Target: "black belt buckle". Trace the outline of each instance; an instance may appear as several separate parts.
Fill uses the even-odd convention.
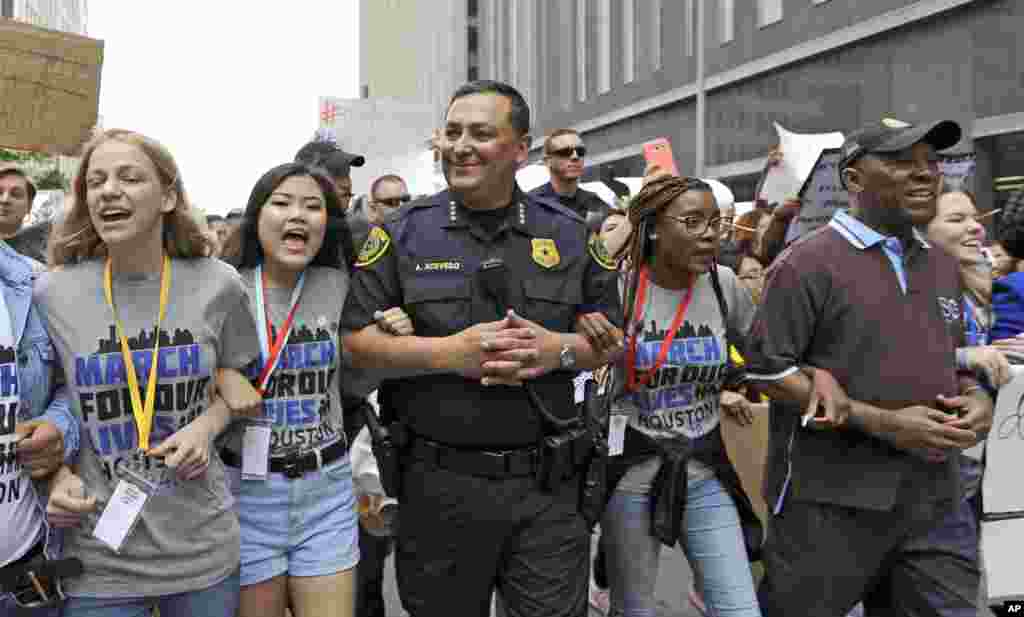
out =
[[[302,465],[303,457],[297,448],[285,453],[281,460],[282,472],[285,477],[292,480],[301,478],[304,474],[305,470]]]

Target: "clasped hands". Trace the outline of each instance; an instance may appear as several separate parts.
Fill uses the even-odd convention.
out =
[[[450,368],[467,379],[479,380],[483,386],[503,385],[517,386],[528,380],[537,378],[557,368],[560,364],[560,355],[562,348],[562,337],[557,333],[550,331],[510,310],[502,320],[475,325],[447,338]]]

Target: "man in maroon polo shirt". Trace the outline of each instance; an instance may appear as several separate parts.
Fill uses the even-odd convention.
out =
[[[953,552],[926,542],[925,536],[960,499],[955,451],[972,446],[987,434],[992,418],[992,399],[967,375],[956,372],[955,351],[963,334],[959,306],[961,291],[956,261],[928,243],[915,229],[934,218],[939,179],[936,152],[959,142],[961,127],[951,121],[915,126],[888,119],[850,134],[844,145],[840,173],[851,199],[850,212],[837,214],[829,225],[801,239],[781,254],[769,272],[763,298],[751,330],[747,360],[749,376],[771,396],[771,436],[765,482],[766,497],[772,510],[765,556],[766,575],[758,595],[764,616],[841,617],[863,597],[868,615],[932,615],[941,608],[974,607],[978,573]],[[849,398],[848,413],[803,419],[812,391],[811,367],[828,371]]]

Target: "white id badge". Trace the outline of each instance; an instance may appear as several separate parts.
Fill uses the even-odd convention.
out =
[[[629,416],[624,414],[616,414],[612,413],[609,418],[609,433],[608,438],[609,456],[617,456],[622,454],[624,449],[625,430],[628,424]]]
[[[244,428],[242,439],[242,465],[241,476],[243,480],[260,481],[265,481],[268,474],[270,445],[272,432],[270,419],[266,418],[252,419]]]
[[[93,536],[111,548],[115,553],[119,552],[125,540],[135,527],[140,516],[150,496],[142,483],[137,484],[125,479],[120,479],[98,520],[93,531]]]

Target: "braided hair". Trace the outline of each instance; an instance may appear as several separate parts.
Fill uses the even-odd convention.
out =
[[[660,176],[647,183],[631,201],[627,215],[633,227],[623,246],[615,255],[615,259],[629,258],[629,267],[626,272],[625,291],[623,299],[626,325],[627,329],[631,326],[634,315],[635,305],[639,282],[639,273],[653,253],[652,235],[655,227],[657,214],[665,209],[680,196],[689,191],[713,192],[710,185],[699,179],[673,176]],[[716,258],[708,274],[721,310],[724,322],[728,328],[728,309],[717,273],[718,264]],[[635,335],[629,331],[628,336]]]
[[[1000,243],[1009,255],[1016,259],[1024,259],[1024,190],[1012,193],[1002,210],[997,237]]]

